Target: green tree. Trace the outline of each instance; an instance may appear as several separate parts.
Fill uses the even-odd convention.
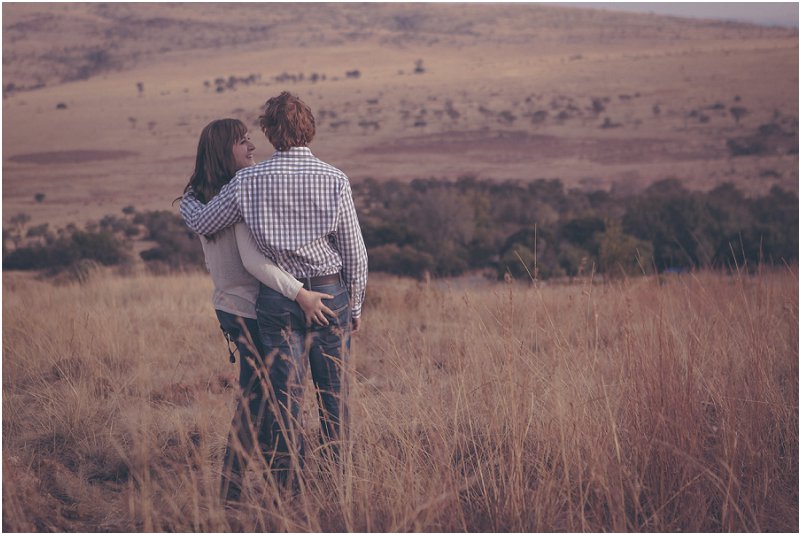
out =
[[[633,199],[622,220],[624,232],[652,244],[654,260],[658,269],[669,269],[674,268],[687,269],[711,264],[715,249],[714,240],[710,239],[709,230],[712,225],[712,219],[704,195],[687,191],[676,179],[669,179],[656,183],[647,189],[640,198]]]
[[[652,257],[652,247],[650,243],[624,233],[620,222],[610,221],[605,224],[605,230],[598,236],[599,250],[599,266],[602,273],[609,277],[614,278],[625,276],[631,276],[650,272]]]

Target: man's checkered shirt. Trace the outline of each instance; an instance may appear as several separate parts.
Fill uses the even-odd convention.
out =
[[[283,152],[276,152],[270,159],[239,171],[229,184],[223,187],[218,195],[205,205],[188,192],[180,202],[180,211],[187,225],[198,234],[210,235],[243,219],[251,231],[261,251],[279,266],[300,280],[305,278],[332,274],[341,271],[351,297],[353,318],[360,316],[367,280],[367,255],[347,176],[339,170],[317,159],[307,147],[295,147]]]

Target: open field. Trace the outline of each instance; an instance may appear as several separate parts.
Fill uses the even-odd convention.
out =
[[[316,154],[344,170],[353,179],[457,178],[464,175],[493,179],[559,178],[570,188],[638,191],[654,181],[674,176],[692,189],[707,190],[727,180],[751,194],[765,194],[774,184],[798,192],[798,30],[528,4],[501,5],[485,4],[255,4],[38,4],[3,4],[3,222],[21,211],[32,215],[32,224],[81,224],[132,205],[140,209],[167,209],[190,175],[198,132],[212,119],[232,115],[253,126],[264,100],[287,88],[310,103],[318,118],[318,135],[312,146]],[[272,150],[257,131],[258,156],[265,159]]]
[[[57,280],[11,270],[3,272],[3,531],[798,531],[798,284],[795,203],[782,202],[798,192],[798,30],[530,4],[3,3],[3,196],[4,256],[36,243],[67,243],[111,213],[122,241],[106,244],[114,252],[192,251],[183,225],[150,210],[171,210],[192,169],[198,134],[211,119],[235,116],[250,125],[260,159],[272,153],[255,124],[264,100],[288,89],[309,102],[318,120],[313,152],[364,186],[359,218],[374,240],[370,258],[394,267],[414,253],[420,262],[435,253],[502,263],[518,244],[531,248],[534,273],[548,261],[577,282],[542,285],[437,278],[430,284],[371,274],[363,331],[353,340],[352,446],[340,474],[312,449],[301,491],[293,500],[276,493],[257,464],[251,472],[242,510],[223,510],[217,498],[220,463],[235,403],[238,367],[231,364],[210,303],[211,280],[197,272],[155,275],[138,255],[114,272],[78,257]],[[748,261],[748,275],[701,272],[628,278],[600,284],[582,277],[594,270],[593,229],[608,229],[603,258],[616,260],[656,240],[627,241],[619,220],[639,205],[692,237],[676,246],[706,259],[680,266],[711,265],[721,242]],[[475,177],[475,190],[436,187],[414,196],[388,180]],[[399,215],[437,230],[441,241],[421,244]],[[310,444],[319,436],[310,392],[303,425]],[[666,193],[650,206],[635,196],[665,178]],[[490,197],[482,185],[509,178],[523,183],[493,185],[509,194]],[[765,260],[787,269],[759,267],[764,246],[775,254]],[[155,239],[162,226],[184,241]],[[724,184],[730,181],[755,203],[745,202]],[[389,187],[383,196],[364,193],[376,184]],[[718,198],[683,195],[680,185]]]
[[[569,286],[490,285],[465,291],[440,282],[428,286],[401,279],[374,277],[367,295],[364,330],[353,342],[353,454],[340,478],[333,477],[315,451],[311,453],[305,486],[296,500],[278,499],[256,470],[242,512],[224,512],[215,498],[222,451],[232,415],[236,378],[209,304],[210,280],[203,274],[115,276],[98,270],[85,283],[56,286],[21,273],[3,273],[3,531],[226,531],[230,529],[306,531],[798,531],[798,274],[796,268],[751,276],[695,275],[637,278],[603,286],[586,282]],[[312,411],[306,420],[306,431],[313,442],[317,430]]]

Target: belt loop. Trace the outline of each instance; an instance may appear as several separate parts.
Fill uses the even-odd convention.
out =
[[[313,290],[312,286],[311,277],[306,277],[305,280],[307,289],[310,291],[312,291]]]

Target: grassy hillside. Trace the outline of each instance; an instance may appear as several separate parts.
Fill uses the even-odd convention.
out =
[[[751,194],[764,194],[774,185],[798,191],[798,38],[795,30],[528,4],[232,4],[98,3],[38,4],[8,3],[3,5],[3,184],[4,222],[19,212],[30,213],[35,224],[85,223],[134,204],[139,209],[167,209],[190,175],[198,133],[212,118],[239,117],[254,129],[262,102],[284,89],[294,91],[311,104],[318,120],[318,135],[311,148],[321,157],[344,170],[353,180],[475,177],[493,179],[561,178],[570,188],[639,191],[657,180],[674,177],[693,189],[707,190],[729,180]],[[256,130],[257,156],[266,159],[272,150]]]
[[[232,416],[236,377],[211,310],[209,278],[201,274],[120,277],[97,271],[86,283],[56,286],[18,273],[3,274],[3,531],[225,531],[229,529],[305,531],[798,531],[798,275],[796,269],[750,277],[730,277],[707,273],[676,277],[638,278],[607,285],[546,286],[490,285],[465,291],[447,284],[422,285],[406,280],[378,277],[371,279],[363,332],[354,339],[352,375],[353,445],[342,475],[335,476],[315,451],[311,451],[305,485],[296,500],[278,497],[257,471],[252,472],[242,511],[223,511],[215,497],[221,454]],[[305,430],[312,443],[318,435],[313,408],[307,403]]]
[[[404,46],[421,45],[428,47],[493,46],[505,44],[525,44],[537,46],[572,46],[577,53],[588,43],[626,45],[645,41],[652,44],[698,39],[700,33],[707,40],[761,39],[793,36],[796,32],[786,29],[770,29],[741,24],[532,4],[499,7],[477,4],[454,6],[431,4],[321,4],[205,3],[201,5],[113,3],[13,4],[4,6],[4,85],[10,84],[17,90],[88,78],[115,70],[130,70],[145,64],[157,63],[164,53],[233,48],[244,44],[254,47],[315,47],[367,42]]]

